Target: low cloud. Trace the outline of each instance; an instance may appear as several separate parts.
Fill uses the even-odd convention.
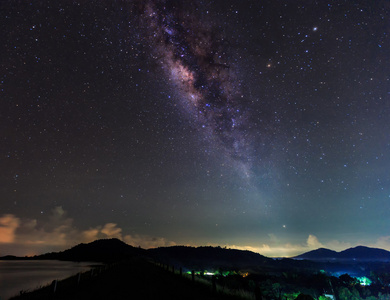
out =
[[[140,246],[143,248],[148,248],[162,246],[174,245],[175,244],[160,237],[154,237],[137,235],[133,236],[129,235],[123,235],[122,230],[116,223],[107,223],[103,225],[90,228],[85,230],[81,230],[75,227],[72,220],[60,206],[53,209],[47,222],[39,222],[35,219],[21,219],[11,214],[0,216],[0,239],[1,251],[0,256],[11,254],[14,255],[32,255],[44,253],[50,251],[57,251],[66,249],[80,243],[86,243],[91,242],[97,239],[110,238],[117,238],[133,246]]]
[[[122,239],[122,233],[121,235],[122,229],[117,227],[117,224],[113,223],[108,223],[106,224],[105,224],[101,231],[101,233],[105,234],[108,237],[113,238],[117,238]]]
[[[298,255],[307,251],[309,251],[307,246],[303,245],[295,245],[288,243],[278,246],[271,246],[267,244],[261,244],[263,245],[257,247],[253,246],[228,245],[225,246],[228,248],[246,250],[259,253],[262,255],[269,257],[290,257]]]
[[[164,238],[158,237],[154,237],[138,235],[127,235],[124,237],[124,241],[130,245],[139,246],[146,249],[160,247],[174,246],[177,244]]]
[[[16,230],[19,226],[20,220],[13,215],[12,214],[8,214],[1,217],[0,218],[0,243],[13,243],[15,239],[15,232]]]
[[[259,253],[265,256],[270,257],[291,257],[299,255],[309,251],[318,249],[319,248],[326,248],[337,251],[342,251],[349,248],[358,246],[360,244],[353,244],[345,242],[334,240],[329,241],[325,243],[319,241],[319,239],[314,235],[310,234],[306,240],[306,242],[301,244],[282,243],[278,240],[276,236],[272,234],[270,236],[271,244],[262,244],[261,246],[233,245],[226,245],[226,247],[236,249],[247,250]],[[390,251],[390,236],[380,237],[375,243],[365,246],[384,249]]]
[[[375,244],[369,245],[372,247],[386,249],[390,251],[390,236],[384,236],[379,238]]]
[[[12,214],[8,214],[0,216],[0,243],[1,249],[0,256],[10,254],[19,256],[40,254],[45,252],[58,251],[68,248],[80,243],[88,243],[97,239],[110,238],[117,238],[133,246],[139,246],[146,249],[164,246],[173,246],[177,244],[162,237],[155,237],[144,235],[130,235],[123,232],[122,228],[115,223],[108,223],[82,230],[78,229],[74,225],[73,219],[69,217],[62,207],[59,206],[53,209],[48,220],[44,223],[35,219],[22,219]],[[253,251],[269,257],[292,257],[313,250],[320,248],[326,248],[339,251],[359,245],[336,240],[323,242],[314,235],[310,234],[305,241],[299,244],[285,243],[273,234],[269,234],[267,242],[256,246],[251,245],[227,244],[223,246],[230,248]],[[390,251],[390,236],[379,237],[376,242],[366,246],[385,249]],[[210,246],[218,246],[216,245],[210,244]]]
[[[323,248],[324,246],[323,244],[319,242],[317,237],[313,235],[310,234],[307,240],[307,245],[309,248],[315,250],[313,249]]]

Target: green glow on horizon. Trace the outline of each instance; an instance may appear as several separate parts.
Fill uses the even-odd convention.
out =
[[[360,285],[364,286],[368,286],[371,285],[372,281],[368,278],[364,276],[362,277],[357,277],[355,278],[359,281]]]

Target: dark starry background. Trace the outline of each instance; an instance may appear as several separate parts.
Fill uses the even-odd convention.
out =
[[[255,250],[267,255],[290,255],[322,245],[338,250],[360,244],[390,249],[390,55],[389,47],[390,6],[388,1],[195,1],[190,5],[182,1],[114,1],[1,1],[0,175],[0,243],[5,251],[25,253],[59,249],[95,238],[115,236],[144,247],[175,244],[204,245],[226,245]],[[195,76],[194,82],[182,74],[171,75],[181,66]],[[196,104],[189,98],[198,92]]]

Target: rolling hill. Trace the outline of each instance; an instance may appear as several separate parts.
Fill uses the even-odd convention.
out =
[[[320,248],[316,250],[310,251],[294,257],[294,259],[304,259],[316,261],[377,261],[390,262],[390,252],[382,249],[366,247],[364,246],[359,246],[347,249],[343,251],[339,252],[323,248]]]
[[[216,268],[220,267],[231,268],[247,268],[262,265],[262,266],[272,264],[273,260],[254,252],[231,249],[227,249],[219,247],[198,247],[174,246],[172,247],[163,247],[147,250],[149,255],[156,260],[180,266],[203,269],[208,268]]]
[[[89,261],[110,262],[123,260],[138,256],[142,256],[146,255],[146,250],[140,248],[136,248],[127,244],[123,242],[118,239],[112,238],[114,239],[105,239],[97,240],[93,242],[86,244],[80,244],[73,247],[65,251],[49,253],[41,255],[35,256],[34,259],[50,259],[70,261]]]

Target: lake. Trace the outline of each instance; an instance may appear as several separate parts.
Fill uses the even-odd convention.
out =
[[[88,271],[92,265],[99,265],[98,263],[80,262],[73,262],[50,260],[20,261],[0,261],[0,300],[6,300],[13,296],[18,295],[21,290],[26,291],[30,291],[49,284],[54,280],[64,279],[80,272]]]

